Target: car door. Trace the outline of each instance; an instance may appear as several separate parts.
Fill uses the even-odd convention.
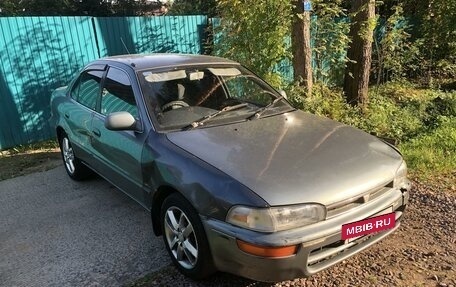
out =
[[[92,119],[97,105],[97,101],[101,92],[101,82],[104,72],[104,67],[93,66],[95,67],[89,67],[81,73],[79,77],[74,83],[70,91],[70,96],[72,100],[67,104],[63,110],[63,115],[67,124],[66,131],[73,145],[76,155],[82,160],[88,163],[89,165],[93,163],[92,148],[90,143],[92,135],[91,130]]]
[[[92,122],[92,139],[91,144],[98,162],[95,168],[99,173],[140,203],[144,205],[143,183],[141,171],[141,155],[146,135],[141,131],[116,131],[108,130],[105,126],[105,119],[107,115],[116,112],[125,111],[130,113],[141,123],[137,105],[132,87],[132,82],[127,72],[121,69],[114,67],[109,67],[103,84],[99,106],[99,112],[95,113]]]

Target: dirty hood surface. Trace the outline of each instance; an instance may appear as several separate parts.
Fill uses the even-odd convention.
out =
[[[294,111],[289,113],[233,124],[170,133],[166,135],[171,142],[234,178],[257,194],[272,206],[313,202],[328,205],[354,196],[392,181],[396,171],[401,164],[402,158],[395,150],[375,137],[356,129],[331,120],[299,111]]]

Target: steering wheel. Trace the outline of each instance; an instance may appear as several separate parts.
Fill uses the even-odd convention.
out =
[[[162,106],[161,109],[163,112],[174,109],[185,107],[189,107],[189,106],[186,102],[179,100],[175,100],[177,101],[172,101]]]

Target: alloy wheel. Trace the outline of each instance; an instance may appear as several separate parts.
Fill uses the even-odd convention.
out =
[[[73,150],[69,141],[67,137],[64,137],[62,141],[62,149],[63,159],[65,163],[65,165],[68,171],[72,174],[75,172],[75,168],[74,159],[75,159]]]
[[[198,244],[193,226],[184,212],[180,209],[174,206],[167,208],[164,223],[165,234],[169,248],[174,257],[181,266],[186,269],[191,269],[195,267],[198,259]]]

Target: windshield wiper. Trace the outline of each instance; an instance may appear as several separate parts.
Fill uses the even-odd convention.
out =
[[[246,103],[242,103],[232,106],[228,106],[218,111],[205,116],[198,120],[194,121],[189,125],[183,128],[185,130],[196,128],[203,125],[206,122],[217,116],[226,112],[235,110],[243,108],[249,105]]]
[[[272,102],[265,106],[260,108],[252,115],[246,118],[248,119],[246,120],[250,120],[254,118],[260,118],[263,113],[267,110],[273,106],[278,102],[284,99],[285,97],[281,95],[272,101]]]

